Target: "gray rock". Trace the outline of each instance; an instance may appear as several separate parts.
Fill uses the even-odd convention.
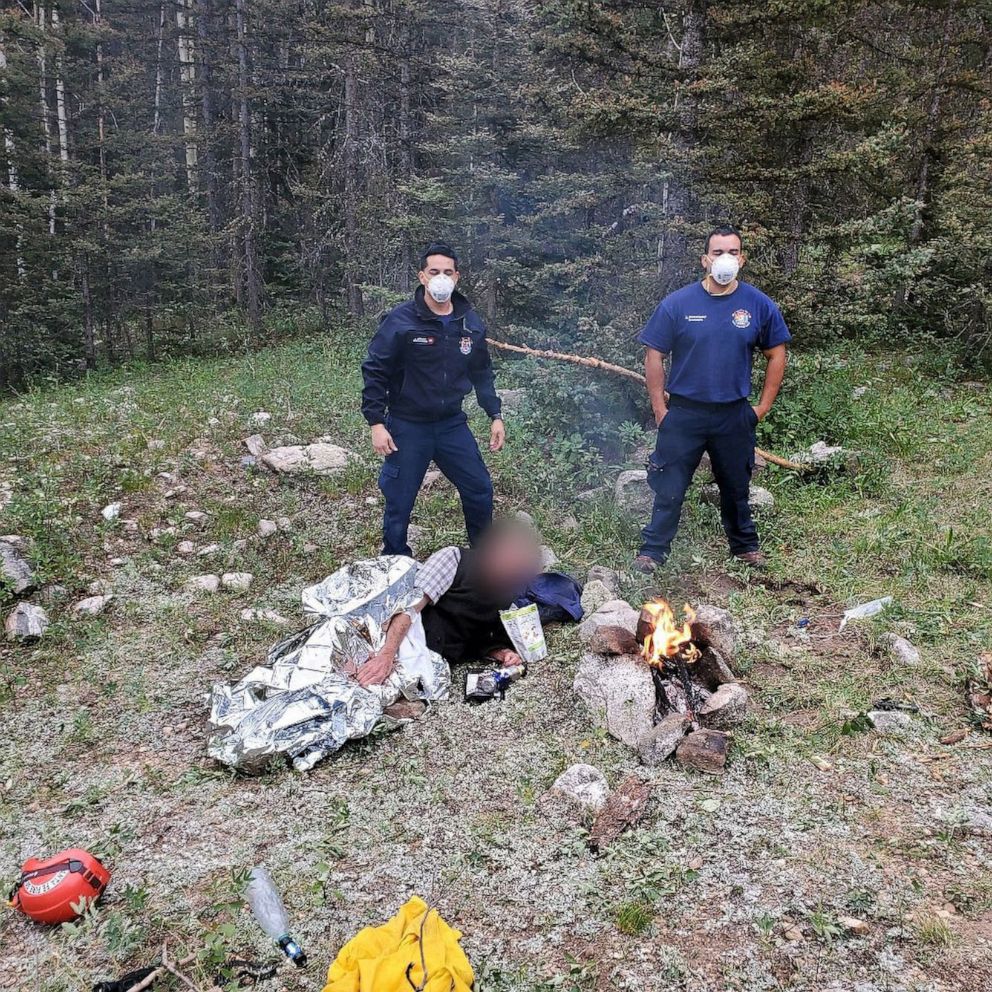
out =
[[[213,593],[217,592],[220,586],[220,577],[214,574],[206,574],[191,577],[185,584],[185,589],[190,592],[196,592]]]
[[[21,595],[31,592],[35,587],[36,583],[33,571],[29,563],[23,556],[20,549],[26,545],[23,539],[13,536],[6,536],[0,539],[0,579],[9,586],[15,595]]]
[[[638,742],[637,749],[642,763],[649,767],[656,767],[673,754],[687,732],[690,725],[686,715],[679,713],[674,713],[666,717],[656,725]]]
[[[275,521],[264,519],[260,519],[257,526],[257,535],[262,538],[267,538],[277,533],[278,527]]]
[[[519,510],[514,514],[514,518],[528,527],[533,528],[537,527],[536,526],[534,518],[528,511]]]
[[[5,620],[5,631],[7,640],[25,643],[39,639],[48,627],[50,623],[47,613],[42,607],[23,602],[18,604]]]
[[[272,415],[266,411],[258,411],[249,416],[249,423],[253,426],[263,426],[271,421]]]
[[[109,580],[103,579],[95,579],[87,586],[87,591],[90,596],[101,596],[110,595],[113,589],[113,585]]]
[[[883,734],[898,734],[912,726],[912,719],[909,713],[899,710],[872,710],[867,713],[868,718],[877,732]]]
[[[580,528],[580,524],[576,517],[569,515],[564,518],[560,524],[561,530],[567,533],[572,533],[577,532]]]
[[[620,590],[620,576],[618,572],[605,566],[599,565],[594,565],[589,568],[587,575],[587,582],[592,582],[597,580],[603,583],[613,594],[611,598],[615,598],[619,596]]]
[[[842,467],[851,472],[856,472],[860,465],[860,455],[856,452],[852,451],[841,446],[831,446],[822,441],[817,441],[808,449],[794,454],[791,459],[801,464],[814,466],[833,465]]]
[[[692,673],[694,678],[705,686],[710,691],[714,691],[722,685],[736,681],[736,676],[730,667],[722,653],[711,646],[706,646],[701,652],[699,659],[692,665]]]
[[[252,457],[259,459],[263,457],[268,450],[268,448],[261,434],[254,434],[242,441]]]
[[[644,516],[650,513],[654,503],[654,494],[647,482],[647,471],[642,469],[623,471],[617,478],[614,489],[614,494],[617,506],[622,510],[638,516]]]
[[[272,449],[261,455],[261,462],[276,473],[289,474],[314,473],[320,475],[331,475],[343,470],[353,457],[351,453],[338,445],[325,443],[315,443],[307,445],[290,445]]]
[[[605,803],[609,792],[608,784],[602,773],[592,765],[579,763],[571,766],[562,773],[551,786],[550,792],[563,798],[582,810],[595,813],[599,811]]]
[[[559,561],[558,556],[550,546],[546,545],[542,545],[540,550],[541,560],[541,571],[547,571],[557,565]]]
[[[691,626],[692,638],[702,647],[709,646],[715,649],[731,667],[736,663],[736,644],[739,634],[738,625],[728,610],[702,603],[696,609],[696,617]]]
[[[90,596],[79,601],[73,605],[72,610],[76,615],[85,616],[95,616],[102,613],[113,599],[113,594]]]
[[[221,551],[221,546],[216,543],[212,543],[203,547],[196,552],[197,557],[209,557]]]
[[[774,497],[767,489],[751,484],[749,495],[749,502],[752,510],[774,508]],[[705,503],[716,506],[720,505],[720,494],[718,486],[714,483],[703,486],[701,490],[701,500]]]
[[[262,608],[250,608],[242,610],[240,615],[242,620],[249,622],[265,622],[280,626],[288,626],[291,621],[284,617],[276,611],[272,609]]]
[[[573,685],[574,692],[585,703],[596,725],[605,727],[611,735],[633,748],[652,730],[656,703],[654,683],[647,665],[636,656],[624,656],[609,658],[587,653],[580,663]]]
[[[581,605],[585,615],[593,614],[606,603],[615,598],[615,593],[600,580],[595,579],[586,583],[581,596]]]
[[[435,468],[426,472],[421,488],[423,491],[431,488],[443,480],[444,477],[440,470]]]
[[[119,517],[122,509],[122,504],[119,502],[114,502],[105,506],[101,511],[101,515],[107,522],[112,521]]]
[[[185,555],[190,555],[196,553],[196,546],[194,542],[188,541],[182,541],[177,543],[175,550],[178,554]]]
[[[502,407],[504,412],[511,412],[519,410],[525,403],[527,398],[526,390],[521,388],[507,389],[496,390],[502,402]]]
[[[739,725],[745,720],[749,700],[748,693],[739,683],[733,682],[719,687],[702,705],[697,712],[700,724],[704,727],[717,730],[727,730]]]
[[[209,519],[209,514],[203,511],[187,511],[184,515],[185,520],[198,526],[205,526]]]
[[[915,666],[920,664],[922,660],[919,650],[909,641],[892,633],[884,633],[880,639],[881,643],[888,651],[893,660],[897,661],[907,666]]]
[[[69,596],[69,590],[64,586],[57,584],[52,584],[44,587],[41,591],[40,595],[42,602],[49,606],[53,606],[61,603],[67,600]]]
[[[290,518],[286,516],[281,516],[276,519],[277,528],[281,531],[288,531],[292,529],[292,522]]]
[[[587,643],[598,628],[603,627],[616,626],[624,628],[636,636],[639,613],[623,600],[615,599],[605,603],[596,611],[584,619],[579,628],[579,635],[583,643]]]
[[[248,590],[252,584],[254,576],[250,573],[244,572],[229,572],[222,575],[221,582],[224,588],[232,592],[244,592]]]
[[[418,551],[425,536],[425,532],[422,526],[411,523],[408,527],[408,532],[407,536],[408,542],[415,557],[417,556]]]

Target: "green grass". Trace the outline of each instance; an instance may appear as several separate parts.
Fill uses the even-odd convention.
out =
[[[622,837],[590,868],[578,824],[560,840],[561,873],[588,871],[575,914],[600,926],[593,941],[565,945],[544,963],[486,934],[477,958],[481,990],[594,989],[610,981],[609,968],[637,941],[666,948],[656,967],[674,986],[700,964],[690,946],[673,946],[695,907],[734,903],[740,941],[771,962],[782,907],[766,895],[742,907],[738,881],[751,865],[806,865],[816,892],[793,907],[822,955],[844,952],[835,919],[847,912],[903,927],[917,907],[949,901],[971,919],[988,913],[992,881],[974,859],[974,840],[959,826],[920,835],[912,790],[940,790],[946,808],[975,800],[992,778],[982,750],[946,764],[921,765],[943,730],[966,725],[962,683],[992,639],[992,407],[987,396],[956,385],[960,376],[923,355],[875,356],[841,350],[794,356],[781,402],[761,428],[760,444],[785,456],[821,438],[861,452],[859,471],[828,470],[808,477],[770,468],[755,479],[777,498],[758,524],[772,562],[767,582],[728,564],[717,511],[690,494],[672,558],[654,579],[628,578],[623,592],[633,604],[659,593],[675,601],[727,603],[748,632],[739,664],[758,705],[734,737],[728,778],[702,781],[662,769],[658,798],[643,826]],[[9,856],[40,839],[54,850],[72,840],[70,824],[96,824],[108,852],[128,852],[169,832],[120,817],[118,799],[135,795],[166,823],[200,815],[218,795],[293,809],[315,802],[321,827],[299,844],[307,878],[295,908],[300,916],[348,913],[353,890],[339,884],[339,868],[357,853],[373,864],[378,850],[404,849],[413,863],[424,838],[404,818],[369,823],[361,817],[369,767],[383,773],[411,809],[443,802],[457,841],[440,877],[449,892],[514,860],[517,837],[539,830],[548,784],[574,760],[591,761],[616,783],[637,761],[591,724],[574,733],[539,721],[551,701],[522,688],[508,699],[523,726],[500,726],[485,760],[495,765],[537,726],[533,759],[486,779],[496,808],[458,807],[436,765],[445,732],[419,750],[378,740],[363,742],[311,780],[289,775],[280,764],[258,780],[243,780],[202,761],[173,766],[155,761],[163,727],[202,722],[201,696],[212,680],[238,677],[263,658],[280,629],[237,622],[241,608],[263,603],[296,620],[300,586],[377,550],[381,508],[375,459],[358,408],[362,333],[338,332],[245,356],[120,369],[57,388],[38,389],[0,403],[0,478],[13,481],[14,501],[0,516],[0,532],[28,536],[41,581],[66,586],[71,603],[96,578],[114,577],[115,601],[102,617],[80,621],[56,604],[47,637],[29,647],[0,646],[0,706],[36,705],[59,715],[40,737],[39,778],[31,793],[0,791],[0,821],[10,828]],[[618,511],[610,487],[621,464],[578,435],[538,393],[508,417],[508,450],[490,457],[500,513],[526,508],[567,569],[581,576],[591,563],[623,569],[636,551],[641,521]],[[90,960],[137,964],[168,934],[201,951],[200,978],[245,937],[236,875],[214,866],[180,895],[136,874],[113,902],[66,935],[78,965],[39,978],[38,989],[85,987]],[[265,438],[331,436],[360,457],[337,477],[279,479],[238,465],[256,410],[272,413]],[[737,845],[734,883],[715,882],[708,851],[743,803],[767,798],[787,811],[790,835],[758,826]],[[457,495],[445,482],[421,497],[413,519],[422,528],[421,555],[464,538]],[[913,700],[924,710],[907,739],[881,738],[863,726],[859,716],[882,696]],[[184,598],[181,585],[192,574],[233,570],[256,575],[250,594]],[[961,943],[945,921],[917,914],[913,938],[923,965]],[[834,880],[831,868],[835,843],[888,871],[885,879]],[[835,634],[841,609],[886,594],[896,602],[880,619]],[[911,670],[892,663],[879,638],[890,629],[918,644],[924,660]],[[571,630],[549,637],[565,698],[579,650]],[[636,424],[599,421],[598,435],[618,435],[608,454],[629,459],[643,435]],[[501,365],[501,386],[548,381],[529,361]],[[260,517],[290,517],[292,529],[263,544],[253,536]],[[185,538],[220,546],[212,558],[182,557],[175,546]],[[15,763],[11,752],[0,759],[0,785],[35,770]],[[182,514],[192,507],[210,512],[204,530],[186,527]],[[162,471],[176,472],[188,491],[166,498]],[[124,503],[123,519],[107,524],[99,510],[112,500]],[[701,872],[687,868],[690,850],[708,856]],[[153,542],[149,530],[169,524],[180,532]],[[802,617],[812,620],[809,640],[795,635]],[[833,770],[819,772],[808,759],[827,756]],[[502,720],[505,707],[479,716]]]

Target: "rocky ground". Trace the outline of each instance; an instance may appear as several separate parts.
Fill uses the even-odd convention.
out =
[[[208,989],[230,953],[261,959],[271,951],[240,902],[246,867],[265,863],[276,877],[312,966],[304,973],[283,969],[263,989],[316,989],[339,946],[363,926],[384,921],[414,892],[432,901],[463,936],[481,990],[815,990],[937,992],[992,989],[991,737],[970,719],[963,684],[989,640],[989,572],[930,540],[932,519],[966,529],[987,514],[992,445],[988,405],[962,395],[939,431],[941,466],[879,446],[893,467],[891,484],[865,493],[842,476],[811,484],[768,472],[759,481],[775,499],[761,519],[773,560],[768,576],[752,577],[725,564],[714,510],[694,499],[677,556],[653,581],[624,574],[638,525],[629,500],[613,498],[617,470],[603,468],[600,494],[581,500],[557,464],[542,469],[522,411],[510,452],[493,460],[502,511],[529,510],[563,567],[585,580],[592,565],[620,573],[609,593],[636,607],[653,596],[728,608],[738,627],[731,667],[751,700],[743,722],[734,721],[725,772],[705,775],[667,759],[648,766],[575,683],[593,648],[574,626],[550,632],[551,654],[500,702],[469,708],[456,697],[399,731],[350,746],[303,777],[277,765],[258,778],[237,777],[205,758],[205,695],[214,682],[239,678],[300,616],[298,592],[348,559],[373,552],[380,503],[354,404],[356,376],[313,371],[351,367],[351,351],[301,345],[244,361],[165,368],[136,383],[120,377],[25,397],[0,407],[0,532],[23,538],[2,546],[10,576],[25,562],[29,584],[8,577],[4,616],[18,612],[2,657],[5,746],[0,754],[0,867],[11,880],[25,857],[78,844],[102,854],[114,874],[101,906],[78,924],[48,931],[9,911],[0,918],[0,989],[78,990],[154,959],[165,940],[176,957],[198,954],[186,970],[198,988]],[[649,787],[643,819],[595,854],[587,841],[602,795],[633,775]],[[418,516],[418,549],[427,552],[459,538],[457,503],[444,480],[431,480]],[[838,631],[843,610],[878,595],[893,594],[892,609]],[[583,773],[585,805],[551,787],[576,763],[595,770]],[[887,401],[897,410],[912,382],[893,381]],[[242,443],[254,434],[266,445],[252,453]]]

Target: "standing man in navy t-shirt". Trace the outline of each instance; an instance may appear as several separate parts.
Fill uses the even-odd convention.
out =
[[[634,566],[646,574],[665,561],[678,526],[683,498],[704,452],[708,453],[719,490],[722,522],[734,557],[756,567],[765,564],[749,503],[750,480],[754,464],[755,426],[767,415],[779,391],[787,364],[786,343],[792,338],[776,305],[764,293],[736,278],[745,261],[740,232],[726,225],[709,234],[701,261],[706,277],[667,296],[657,307],[638,338],[646,347],[645,367],[648,391],[658,426],[657,446],[648,463],[648,479],[655,495],[652,518],[643,531],[643,544]],[[753,351],[759,347],[768,361],[763,386],[757,405],[749,404]],[[667,385],[664,362],[671,355],[671,370]]]

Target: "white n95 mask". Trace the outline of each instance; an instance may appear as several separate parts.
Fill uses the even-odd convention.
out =
[[[740,267],[740,263],[737,257],[729,254],[721,254],[712,261],[709,273],[716,283],[722,286],[728,285],[737,277]]]
[[[452,296],[455,286],[454,281],[448,276],[444,274],[439,274],[432,277],[427,284],[427,290],[432,298],[438,303],[442,304],[448,302]]]

